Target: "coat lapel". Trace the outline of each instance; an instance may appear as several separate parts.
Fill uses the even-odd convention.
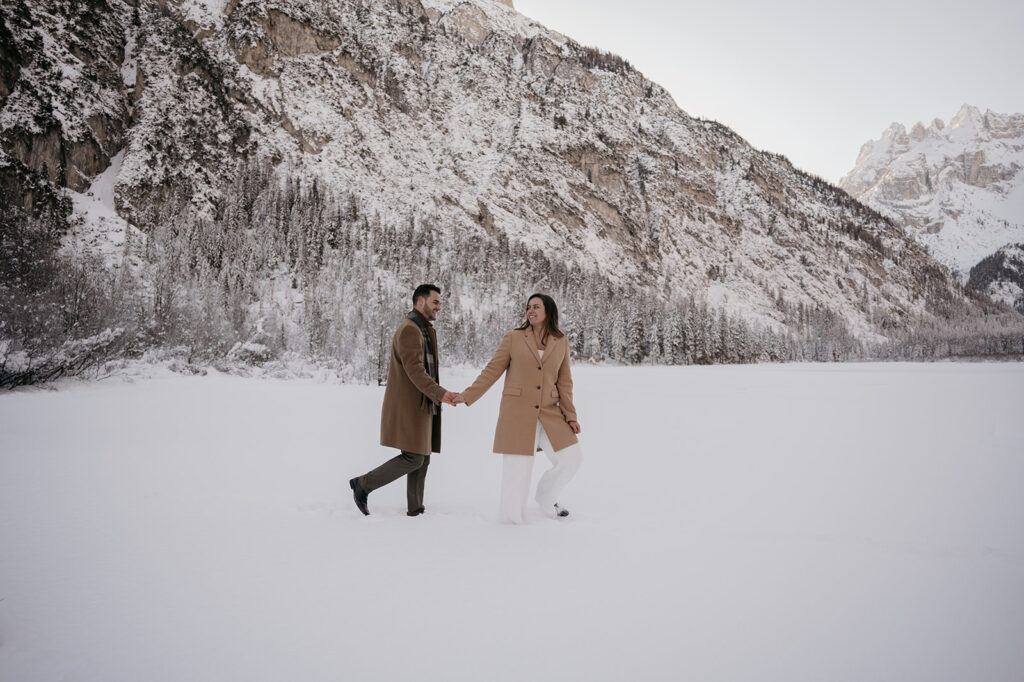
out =
[[[533,334],[532,330],[528,329],[524,331],[524,339],[530,350],[537,361],[542,364],[542,359],[538,351]]]
[[[525,330],[525,339],[528,346],[533,353],[534,357],[543,365],[553,355],[557,341],[560,340],[549,336],[549,341],[542,357],[536,344],[535,338],[531,330]]]
[[[549,336],[548,342],[546,348],[542,357],[542,364],[546,364],[548,360],[554,353],[556,346],[557,339],[553,337]]]

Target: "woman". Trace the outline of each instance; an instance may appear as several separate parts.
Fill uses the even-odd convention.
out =
[[[558,496],[573,477],[581,464],[582,454],[576,435],[581,431],[573,403],[568,340],[559,328],[557,307],[551,296],[535,294],[529,297],[524,325],[505,334],[493,357],[471,386],[460,394],[468,406],[474,403],[505,373],[505,378],[494,442],[494,453],[504,454],[500,513],[503,522],[523,523],[531,478],[534,452],[543,448],[553,465],[542,477],[537,485],[536,500],[542,509],[558,517],[569,516],[568,510],[558,504]]]

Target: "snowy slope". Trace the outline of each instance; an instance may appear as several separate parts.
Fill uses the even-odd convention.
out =
[[[70,191],[75,218],[71,224],[71,229],[64,239],[64,247],[78,256],[87,256],[99,259],[109,268],[118,268],[126,262],[139,266],[139,260],[132,248],[132,241],[141,242],[143,237],[139,229],[131,225],[117,213],[114,198],[114,187],[123,161],[123,152],[119,152],[111,160],[110,166],[95,178],[87,191],[83,193]]]
[[[390,456],[375,443],[382,388],[214,376],[61,385],[59,390],[0,395],[0,680],[112,681],[445,680],[451,682],[546,680],[862,681],[1015,680],[1023,678],[1024,440],[1017,425],[1024,400],[1024,365],[942,364],[577,369],[575,373],[585,464],[563,500],[574,516],[513,527],[495,523],[500,460],[489,452],[499,396],[495,389],[473,408],[445,409],[444,453],[434,457],[427,486],[427,515],[406,518],[402,485],[391,485],[372,495],[370,518],[356,512],[344,482]],[[441,370],[445,384],[460,390],[475,374]]]
[[[938,118],[926,127],[918,122],[909,133],[897,122],[883,133],[882,137],[863,146],[853,170],[840,181],[840,186],[875,209],[898,220],[942,262],[966,278],[970,269],[982,259],[1008,243],[1024,240],[1024,114],[1003,115],[965,105],[950,121],[948,126]]]
[[[798,171],[782,156],[758,152],[723,125],[691,118],[660,88],[619,58],[579,44],[528,19],[501,1],[324,0],[138,2],[137,8],[114,0],[102,7],[123,29],[123,46],[104,55],[116,64],[121,90],[109,96],[125,109],[127,134],[113,192],[119,216],[146,230],[184,202],[194,220],[216,220],[245,163],[270,163],[280,184],[299,179],[334,195],[357,197],[362,210],[389,225],[434,225],[454,251],[471,240],[504,238],[665,299],[694,296],[758,326],[781,331],[789,322],[777,302],[832,312],[858,339],[876,341],[920,315],[965,302],[961,294],[924,251],[894,225],[830,185]],[[16,112],[4,119],[0,139],[11,155],[60,128],[46,129],[34,138]],[[23,11],[58,35],[64,24],[47,18],[67,10],[51,0],[32,0]],[[29,57],[34,53],[27,28],[15,36]],[[17,158],[31,166],[31,153]],[[31,101],[31,87],[19,97]]]

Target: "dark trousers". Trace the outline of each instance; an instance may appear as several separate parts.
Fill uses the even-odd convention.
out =
[[[401,453],[375,469],[360,477],[359,482],[360,486],[367,494],[394,481],[404,475],[407,476],[407,497],[408,511],[413,512],[423,507],[424,487],[427,470],[430,460],[429,456],[401,451]]]

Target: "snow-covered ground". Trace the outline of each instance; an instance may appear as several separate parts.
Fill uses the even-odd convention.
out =
[[[537,517],[523,527],[495,522],[501,458],[489,453],[499,395],[495,388],[476,406],[445,410],[444,452],[433,459],[427,483],[427,515],[408,519],[400,481],[370,496],[370,518],[354,509],[346,482],[393,454],[375,444],[382,388],[211,376],[113,380],[0,395],[0,680],[15,681],[461,681],[780,680],[1008,681],[1024,679],[1024,364],[866,364],[663,368],[577,368],[576,385],[586,463],[562,501],[574,513],[567,521]],[[473,376],[467,371],[441,374],[447,387],[461,390]]]

